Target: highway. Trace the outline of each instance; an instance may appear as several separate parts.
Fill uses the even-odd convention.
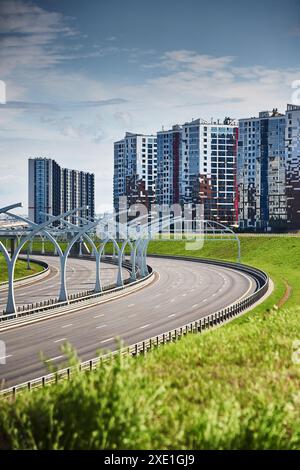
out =
[[[21,286],[16,285],[15,292],[15,297],[16,305],[25,305],[57,297],[59,293],[60,282],[59,257],[36,256],[31,259],[37,258],[48,263],[50,268],[50,274],[46,277],[38,280],[38,278],[29,285]],[[89,260],[74,258],[69,258],[67,265],[67,275],[66,273],[68,293],[70,294],[81,291],[92,290],[95,284],[95,263]],[[108,263],[101,262],[101,280],[103,286],[114,283],[117,276],[117,267]],[[6,289],[2,287],[0,291],[0,313],[5,309],[6,301]],[[129,278],[129,272],[123,268],[123,279]]]
[[[6,332],[0,332],[0,339],[6,343],[6,364],[0,364],[0,380],[4,388],[47,374],[47,369],[40,359],[40,352],[44,353],[52,364],[62,367],[65,363],[61,349],[62,343],[69,342],[74,346],[81,360],[93,359],[99,349],[110,350],[117,348],[115,338],[121,338],[125,345],[131,344],[180,326],[225,307],[255,291],[256,284],[252,278],[238,271],[232,269],[189,261],[158,258],[149,258],[148,262],[158,274],[156,281],[135,293],[92,307],[26,326],[22,326]],[[76,267],[84,260],[70,260],[70,266]],[[54,262],[49,258],[49,264]],[[27,288],[32,290],[33,286]]]

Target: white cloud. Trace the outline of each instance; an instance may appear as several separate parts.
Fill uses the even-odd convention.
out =
[[[223,117],[227,115],[236,118],[257,114],[261,110],[276,107],[282,110],[291,98],[291,83],[300,77],[300,69],[279,70],[261,66],[240,67],[233,56],[216,57],[194,51],[180,50],[168,51],[158,58],[154,50],[142,50],[138,48],[111,47],[109,37],[107,46],[99,44],[87,51],[82,49],[81,44],[74,44],[72,51],[66,43],[62,48],[61,38],[74,38],[77,34],[62,15],[47,11],[31,3],[5,1],[0,3],[4,20],[0,21],[0,28],[5,28],[0,49],[0,77],[6,79],[8,99],[12,104],[0,108],[0,175],[9,175],[0,184],[1,203],[6,204],[22,199],[26,206],[27,198],[27,160],[28,156],[51,156],[65,166],[96,172],[97,207],[101,210],[110,207],[112,202],[113,141],[122,138],[125,131],[152,133],[160,129],[162,124],[166,127],[198,117],[206,119]],[[119,53],[125,55],[129,62],[134,62],[135,83],[131,84],[120,75],[117,81],[99,80],[90,77],[86,70],[72,71],[70,67],[64,70],[56,66],[64,61],[87,56],[96,58]],[[15,184],[11,184],[11,176],[15,177]],[[144,77],[138,84],[137,76]]]

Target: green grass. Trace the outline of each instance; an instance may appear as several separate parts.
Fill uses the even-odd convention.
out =
[[[293,294],[288,301],[287,306],[293,306],[300,305],[300,288],[298,267],[300,262],[300,238],[292,237],[241,237],[241,259],[242,263],[252,265],[265,270],[270,276],[275,284],[275,288],[274,292],[258,311],[263,311],[277,303],[284,293],[285,289],[285,281],[287,281],[293,290]],[[185,250],[185,241],[157,241],[150,243],[148,253],[180,255],[189,256],[237,261],[237,244],[233,241],[207,241],[201,250]]]
[[[0,448],[81,449],[153,448],[186,449],[300,449],[300,365],[291,359],[299,356],[294,341],[300,339],[299,276],[300,238],[250,238],[242,237],[242,261],[259,267],[267,271],[275,282],[275,291],[265,303],[221,328],[199,335],[190,335],[176,343],[165,346],[144,357],[114,361],[94,373],[77,376],[74,381],[20,396],[14,404],[0,403]],[[200,251],[184,251],[184,242],[152,242],[149,248],[150,252],[220,258],[232,260],[236,259],[236,247],[233,243],[210,242]],[[281,309],[271,309],[284,294],[286,280],[292,287],[292,293],[286,304]]]
[[[42,271],[43,267],[35,263],[31,262],[30,265],[31,269],[29,271],[27,268],[27,262],[22,260],[18,260],[16,264],[15,273],[15,274],[14,278],[17,279],[25,277]],[[0,253],[0,282],[4,282],[8,280],[8,276],[6,263],[4,257]]]

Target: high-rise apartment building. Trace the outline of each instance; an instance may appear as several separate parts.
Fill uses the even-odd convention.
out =
[[[157,169],[156,165],[157,145],[157,141],[156,136],[152,135],[135,134],[127,132],[124,139],[114,143],[114,185],[113,189],[114,207],[117,213],[120,209],[120,197],[127,196],[127,207],[137,204],[144,204],[148,209],[155,201],[155,184]]]
[[[183,125],[180,173],[181,194],[180,198],[182,203],[204,204],[204,218],[232,226],[237,224],[237,199],[236,180],[237,126],[230,118],[225,118],[223,122],[207,122],[197,119]]]
[[[117,210],[117,201],[120,196],[127,195],[129,204],[141,202],[149,207],[154,202],[160,205],[170,206],[176,204],[194,206],[199,203],[204,209],[204,218],[232,226],[238,226],[243,230],[257,230],[262,231],[296,229],[300,229],[300,106],[288,105],[285,115],[277,110],[260,112],[258,117],[240,119],[238,127],[231,119],[225,118],[224,122],[208,122],[198,119],[157,132],[157,141],[155,137],[127,133],[124,139],[115,143],[114,204]]]
[[[202,120],[198,119],[186,123],[181,126],[175,126],[170,130],[157,132],[157,170],[156,199],[159,204],[171,205],[177,203],[194,206],[202,203],[204,211],[204,218],[233,226],[237,223],[237,193],[235,177],[236,167],[237,127],[228,117],[223,123],[215,122],[208,123]]]
[[[285,142],[286,118],[274,108],[272,112],[264,111],[260,113],[258,118],[241,119],[239,123],[238,156],[237,172],[239,193],[239,225],[241,229],[249,229],[266,230],[286,228],[288,223],[287,208],[288,202],[286,189],[286,147]]]
[[[285,130],[286,146],[286,185],[287,207],[287,219],[288,227],[292,229],[300,229],[300,106],[288,104],[286,112],[286,126]]]
[[[180,177],[179,173],[180,169],[180,163],[182,140],[182,127],[178,125],[174,125],[171,130],[164,130],[157,132],[157,167],[156,190],[156,200],[157,204],[171,206],[171,205],[180,203]]]
[[[44,212],[55,216],[78,207],[85,207],[78,215],[85,218],[93,219],[95,214],[95,201],[94,174],[73,170],[64,169],[52,159],[44,158],[30,158],[28,162],[29,177],[28,181],[29,207],[29,219],[37,223],[43,223],[46,219]],[[73,216],[68,220],[77,225],[79,221]]]

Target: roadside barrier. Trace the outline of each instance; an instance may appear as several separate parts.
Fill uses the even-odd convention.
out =
[[[10,325],[18,319],[32,315],[37,319],[40,313],[59,308],[61,310],[64,306],[66,311],[67,311],[70,305],[80,302],[89,302],[87,306],[93,305],[93,301],[108,294],[116,293],[127,288],[127,287],[139,284],[148,279],[153,275],[152,268],[148,265],[148,275],[137,279],[134,281],[129,278],[125,279],[123,286],[116,287],[116,285],[112,284],[104,286],[101,292],[96,293],[92,290],[88,290],[75,293],[68,295],[68,300],[64,301],[59,301],[58,298],[53,298],[27,305],[19,306],[16,313],[0,315],[0,327],[5,324]],[[130,262],[124,261],[122,264],[123,267],[131,271],[132,267]],[[110,264],[116,264],[115,260],[105,257],[103,261]]]

